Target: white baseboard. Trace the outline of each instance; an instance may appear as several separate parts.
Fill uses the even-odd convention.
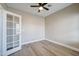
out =
[[[24,45],[31,43],[41,41],[46,39],[39,39],[37,40],[36,40],[31,41],[27,42],[21,44]]]
[[[51,40],[47,39],[46,40],[54,43],[65,47],[71,49],[75,51],[78,51],[79,53],[79,49],[68,45],[61,43]]]

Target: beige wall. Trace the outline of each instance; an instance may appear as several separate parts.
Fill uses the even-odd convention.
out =
[[[59,11],[57,11],[57,12],[46,17],[45,19],[41,17],[38,17],[38,16],[27,13],[21,12],[17,10],[10,8],[6,8],[4,5],[5,8],[12,12],[14,12],[18,14],[22,15],[22,43],[29,42],[30,41],[37,40],[43,38],[44,38],[44,35],[47,39],[51,40],[65,44],[78,48],[79,48],[79,22],[78,24],[79,20],[79,4],[74,4],[70,6]],[[45,21],[45,25],[44,23]]]
[[[25,44],[27,42],[33,41],[37,40],[42,39],[45,37],[45,32],[44,34],[45,31],[44,26],[45,28],[44,24],[45,26],[44,19],[44,18],[34,15],[27,13],[22,12],[18,10],[10,8],[7,8],[7,10],[13,12],[17,14],[20,14],[22,17],[22,43]]]
[[[79,4],[74,4],[66,8],[55,13],[50,15],[47,17],[46,16],[45,25],[45,30],[46,38],[50,40],[51,40],[65,44],[69,45],[73,47],[79,48]]]

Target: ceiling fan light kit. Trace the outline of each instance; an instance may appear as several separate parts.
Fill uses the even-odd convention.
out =
[[[43,7],[39,7],[39,10],[43,10]]]

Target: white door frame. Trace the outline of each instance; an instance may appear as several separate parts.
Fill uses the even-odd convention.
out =
[[[2,55],[6,55],[5,56],[15,52],[21,49],[21,16],[11,12],[4,10],[3,17],[4,15],[3,20],[3,44],[2,44],[3,46],[2,49],[3,47],[2,51],[3,49]],[[7,23],[6,16],[7,13],[13,15],[18,16],[20,19],[20,46],[17,48],[15,48],[9,51],[6,51],[6,36],[7,38],[6,33],[7,33],[6,28],[7,28],[6,23]]]
[[[3,25],[2,19],[3,21],[2,17],[3,19],[2,15],[2,11],[3,9],[1,5],[0,6],[0,57],[2,54],[2,37],[3,39],[2,34],[3,30],[1,29],[3,28],[2,23]]]

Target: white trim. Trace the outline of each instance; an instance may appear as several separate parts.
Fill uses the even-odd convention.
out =
[[[27,44],[36,42],[44,40],[46,40],[56,44],[60,45],[73,50],[76,51],[78,51],[79,53],[79,49],[68,45],[66,44],[60,43],[52,40],[46,39],[38,39],[40,40],[35,40],[23,43],[22,44],[22,45],[26,45]]]
[[[60,43],[52,40],[46,39],[47,40],[54,43],[65,47],[71,49],[75,51],[78,51],[79,53],[79,49],[66,44]]]
[[[39,39],[37,40],[30,41],[28,42],[22,43],[22,45],[26,45],[27,44],[36,42],[41,41],[46,39]]]
[[[1,4],[0,5],[0,57],[2,54],[2,45],[3,33],[2,35],[3,31],[3,8]]]
[[[7,20],[6,19],[6,14],[11,14],[11,15],[19,17],[20,23],[20,27],[21,25],[21,18],[20,20],[21,16],[11,12],[4,10],[3,11],[3,38],[2,45],[3,43],[2,50],[2,55],[5,56],[15,52],[21,49],[21,38],[19,39],[19,43],[20,42],[18,47],[15,48],[8,51],[5,49],[7,48],[6,43],[6,32],[7,34],[6,28],[7,30],[6,24]],[[13,19],[14,21],[14,16]],[[21,28],[20,29],[21,31]],[[20,35],[21,37],[21,34]]]

